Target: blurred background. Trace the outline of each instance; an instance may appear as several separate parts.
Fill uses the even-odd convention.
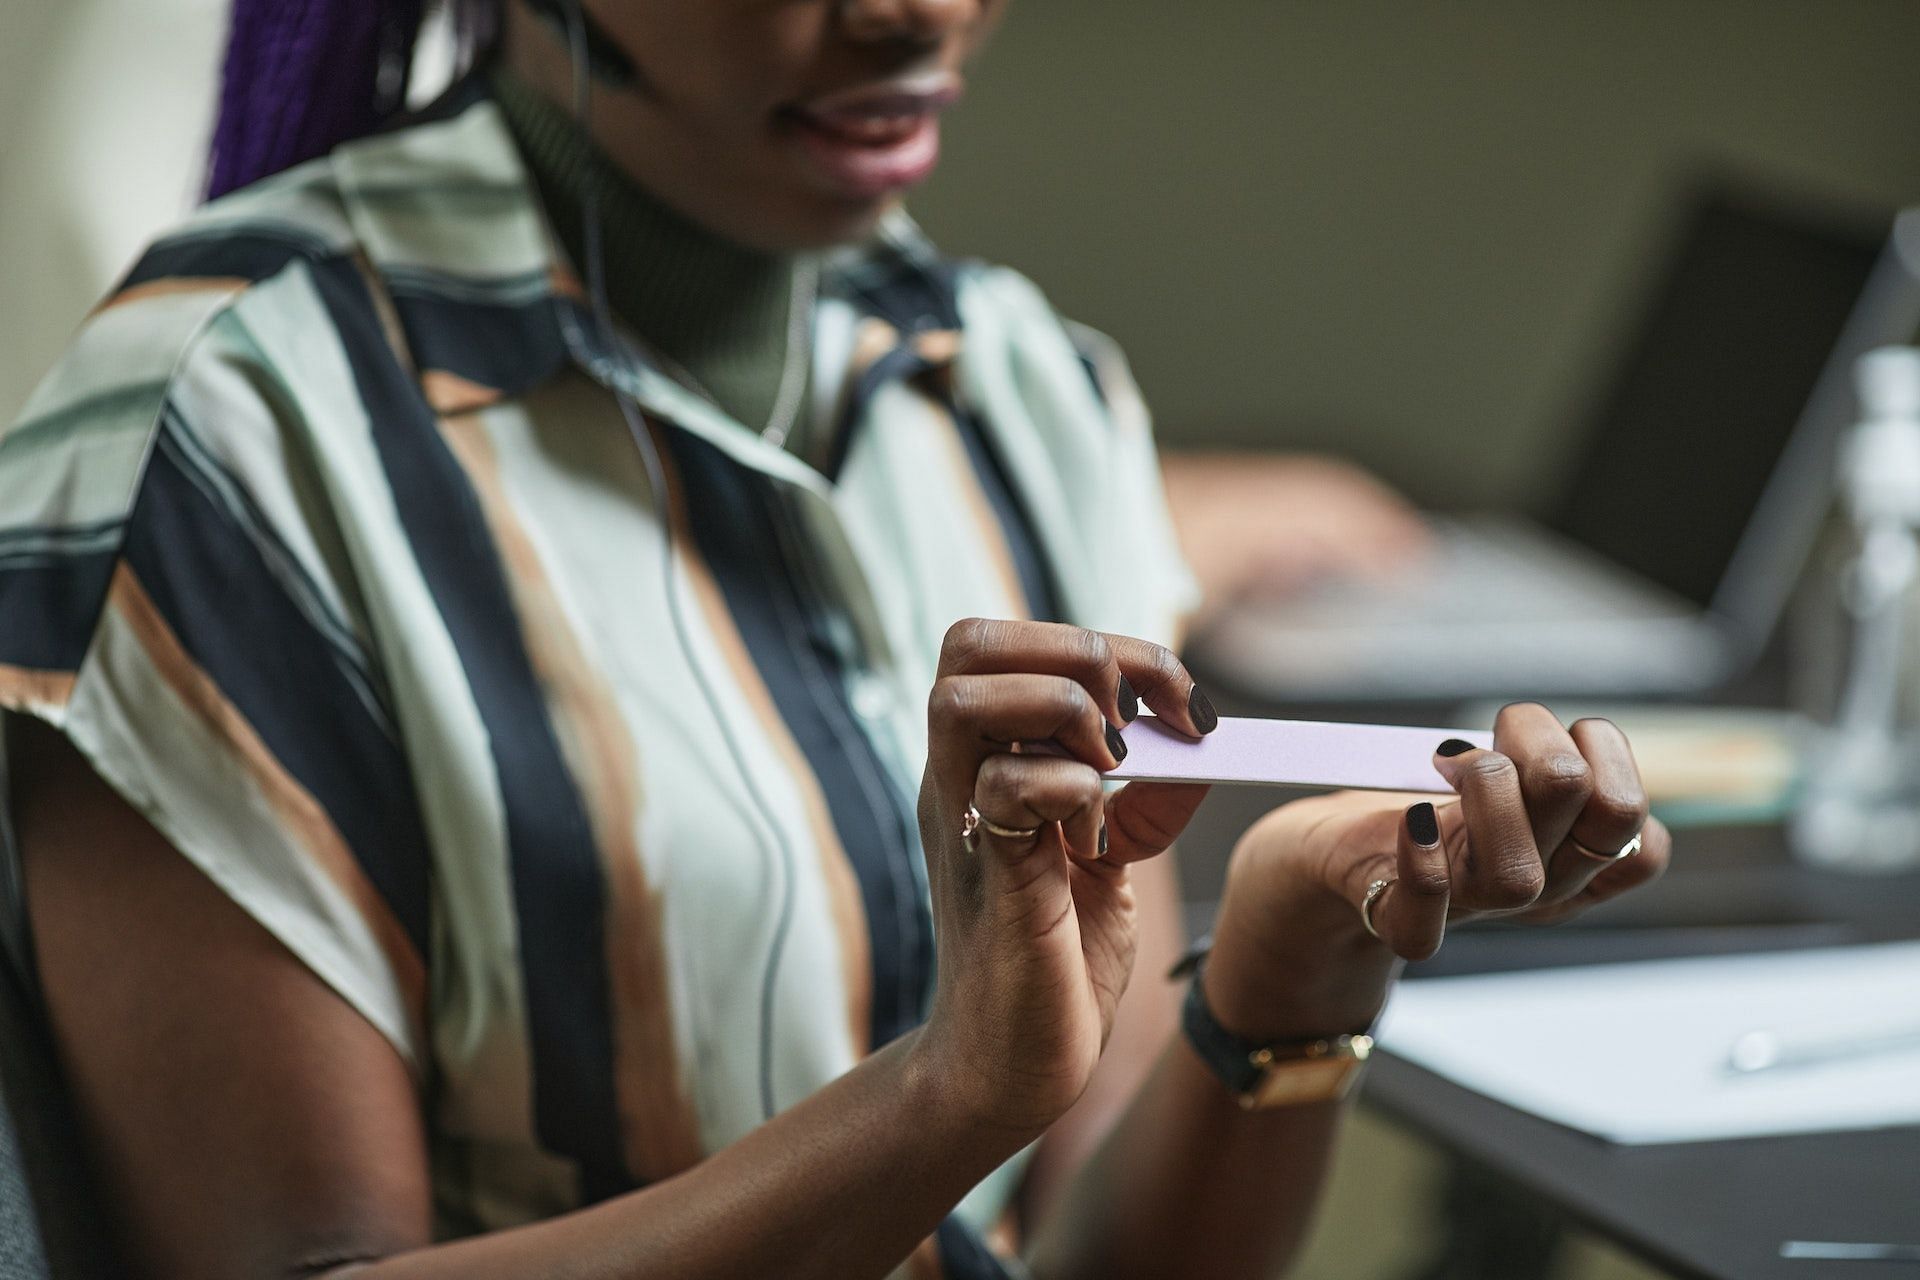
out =
[[[1897,209],[1920,202],[1920,141],[1913,109],[1920,8],[1909,0],[1424,0],[1169,5],[1162,0],[1017,0],[948,133],[948,161],[912,209],[946,251],[1011,263],[1039,281],[1064,312],[1115,335],[1129,353],[1169,448],[1321,451],[1360,463],[1426,507],[1537,510],[1584,455],[1587,425],[1634,344],[1705,183],[1729,184],[1878,241]],[[199,189],[224,19],[222,0],[0,0],[0,423],[11,419],[84,312],[149,238],[191,206]],[[1300,1274],[1353,1279],[1547,1274],[1577,1280],[1661,1274],[1371,1110],[1352,1128],[1323,1231]],[[1207,848],[1187,870],[1198,919],[1236,829],[1267,799],[1210,807]],[[1730,700],[1778,705],[1792,698],[1779,668]],[[1452,715],[1459,702],[1361,710],[1369,718]],[[1479,1205],[1474,1239],[1458,1241],[1462,1201]],[[1274,697],[1224,710],[1300,711]],[[1779,821],[1777,785],[1761,817]]]
[[[1731,172],[1806,198],[1885,212],[1920,197],[1912,95],[1920,9],[1906,0],[1596,0],[1592,3],[1218,0],[1199,8],[1136,0],[1016,0],[950,129],[946,164],[912,207],[945,249],[1011,263],[1038,279],[1064,311],[1122,340],[1171,445],[1278,444],[1343,451],[1424,501],[1451,506],[1514,502],[1563,462],[1563,427],[1605,376],[1694,181],[1704,170]],[[197,190],[223,17],[220,0],[0,0],[0,117],[10,125],[0,176],[0,418],[10,418],[86,307],[151,234],[187,208]]]
[[[1920,197],[1912,97],[1920,8],[1898,0],[1686,0],[1283,3],[1235,0],[1186,7],[1140,0],[1016,0],[953,125],[948,160],[913,209],[946,248],[1012,263],[1036,278],[1065,312],[1114,334],[1127,349],[1170,445],[1258,444],[1340,450],[1427,502],[1451,506],[1519,502],[1563,461],[1561,428],[1606,375],[1695,180],[1708,171],[1745,175],[1765,189],[1884,213]]]

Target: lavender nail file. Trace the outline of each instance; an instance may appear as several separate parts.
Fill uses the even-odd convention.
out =
[[[1155,717],[1143,715],[1122,731],[1129,752],[1119,766],[1105,775],[1113,779],[1194,782],[1446,793],[1452,790],[1433,766],[1435,749],[1447,738],[1461,738],[1483,748],[1491,745],[1490,733],[1457,730],[1272,719],[1222,718],[1213,732],[1197,741],[1167,727]]]

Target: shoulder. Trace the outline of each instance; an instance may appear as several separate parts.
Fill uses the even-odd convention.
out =
[[[211,342],[208,336],[244,296],[292,267],[341,250],[345,229],[320,164],[206,208],[152,246],[122,283],[88,316],[60,361],[32,394],[20,418],[0,434],[0,600],[17,625],[0,629],[0,661],[58,671],[76,667],[109,574],[123,543],[163,423]]]
[[[55,514],[21,509],[21,503],[50,496],[47,488],[25,482],[25,473],[84,462],[93,499],[63,514],[69,521],[96,522],[112,514],[101,505],[127,500],[165,407],[213,329],[244,297],[300,264],[309,264],[350,251],[351,238],[322,161],[207,206],[150,247],[126,276],[83,322],[62,357],[29,398],[20,417],[0,438],[0,529]]]
[[[324,299],[325,283],[362,279],[368,252],[364,221],[357,216],[343,153],[336,152],[208,204],[154,242],[84,322],[12,424],[0,427],[0,615],[0,664],[71,672],[86,650],[111,576],[142,518],[153,518],[152,479],[184,448],[201,464],[193,473],[234,502],[250,502],[247,467],[260,475],[300,455],[284,445],[289,423],[318,413],[322,402],[310,389],[330,339],[344,327],[378,329],[372,289],[331,288],[339,303]],[[294,525],[304,519],[297,505],[279,504]]]
[[[436,367],[459,366],[463,391],[474,381],[460,351],[527,352],[534,344],[500,337],[515,321],[544,340],[551,260],[532,197],[497,113],[486,99],[467,93],[433,113],[212,202],[155,242],[87,319],[13,424],[0,431],[0,539],[10,530],[109,525],[128,516],[153,447],[170,413],[183,415],[212,432],[269,432],[287,417],[321,413],[336,393],[344,356],[408,399]],[[543,362],[521,381],[550,371],[552,341],[540,345]]]

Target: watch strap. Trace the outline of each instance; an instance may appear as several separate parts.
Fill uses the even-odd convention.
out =
[[[1206,1003],[1204,988],[1204,955],[1196,964],[1182,1012],[1182,1030],[1201,1061],[1237,1096],[1242,1107],[1252,1109],[1336,1100],[1349,1093],[1372,1049],[1372,1038],[1364,1033],[1285,1043],[1262,1044],[1240,1037],[1219,1023]]]
[[[1220,1024],[1206,1004],[1202,979],[1205,966],[1197,965],[1183,1004],[1182,1023],[1184,1033],[1201,1060],[1236,1094],[1248,1095],[1260,1082],[1265,1070],[1255,1062],[1255,1054],[1263,1047],[1239,1037]]]

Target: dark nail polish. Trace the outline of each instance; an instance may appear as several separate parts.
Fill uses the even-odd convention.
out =
[[[1451,738],[1442,742],[1437,749],[1437,754],[1443,757],[1455,757],[1475,749],[1472,743],[1456,738]]]
[[[1127,754],[1128,749],[1119,729],[1109,724],[1105,727],[1106,741],[1110,751],[1116,761],[1123,761]]]
[[[1102,858],[1107,854],[1109,843],[1109,837],[1107,828],[1104,824],[1099,828],[1098,839],[1098,853]]]
[[[1431,802],[1421,802],[1411,807],[1407,813],[1408,829],[1415,843],[1422,847],[1430,847],[1438,843],[1440,835],[1435,807]]]
[[[1123,721],[1130,724],[1137,718],[1139,711],[1139,699],[1136,691],[1126,676],[1122,674],[1119,679],[1117,699],[1119,712]]]
[[[1196,728],[1202,735],[1212,732],[1218,726],[1219,716],[1211,702],[1196,683],[1191,689],[1188,706],[1190,717]]]

